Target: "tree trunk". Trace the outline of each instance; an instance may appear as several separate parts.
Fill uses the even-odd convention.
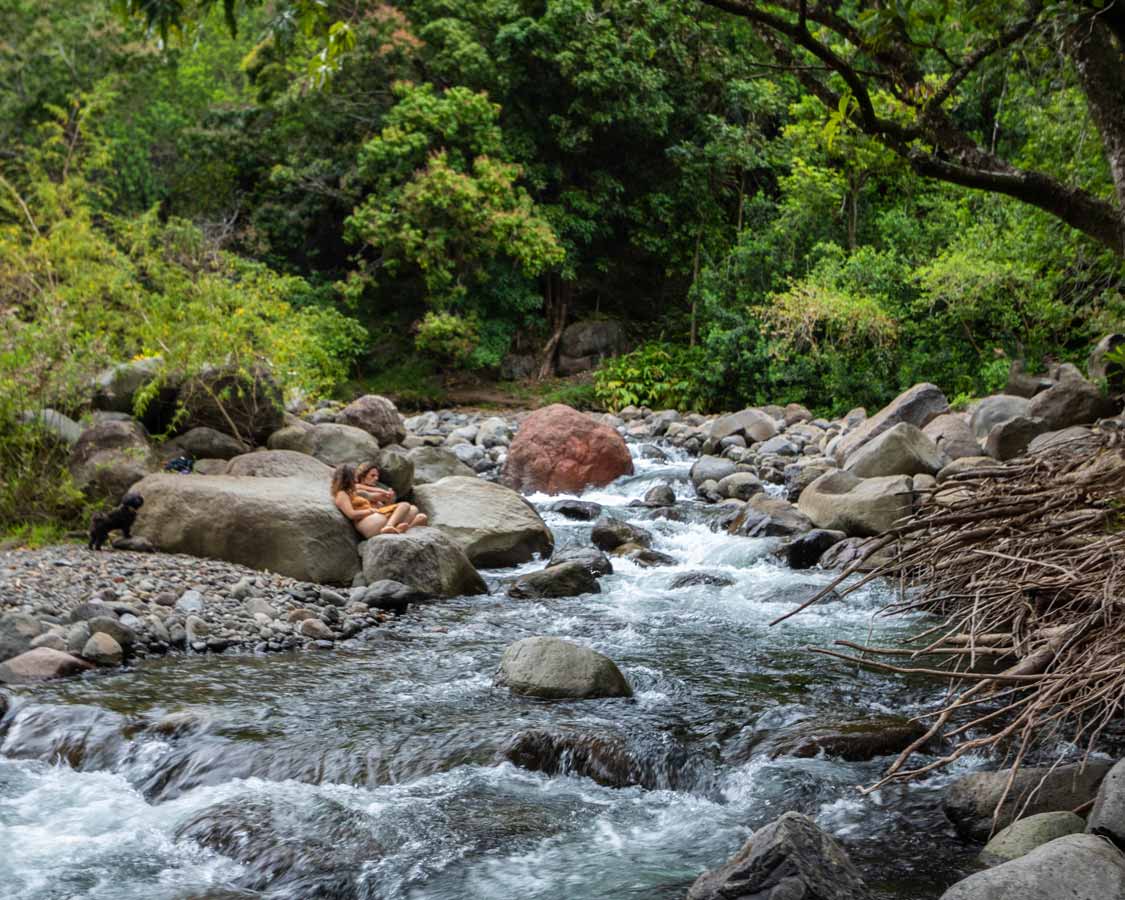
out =
[[[697,340],[697,314],[698,294],[696,289],[699,273],[700,250],[702,235],[702,229],[700,227],[695,244],[693,263],[693,276],[690,290],[692,295],[691,306],[690,346],[695,347]]]
[[[854,253],[857,247],[858,207],[859,186],[854,179],[849,179],[849,185],[846,199],[847,213],[847,246],[849,254]]]
[[[537,377],[541,380],[551,377],[556,373],[556,358],[563,331],[565,330],[571,284],[557,279],[548,274],[545,293],[545,304],[548,323],[552,326],[552,333],[544,349],[544,358]]]

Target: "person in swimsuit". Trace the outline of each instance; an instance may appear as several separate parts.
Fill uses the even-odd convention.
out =
[[[409,514],[410,504],[402,504],[386,505],[378,507],[369,499],[358,492],[355,467],[348,464],[343,464],[337,467],[333,475],[330,492],[338,509],[351,521],[358,532],[365,538],[370,538],[380,534],[393,534],[402,533],[411,526],[401,521]],[[398,515],[399,521],[392,524],[391,520],[402,506],[408,507]],[[424,521],[417,523],[417,515],[413,524],[425,524],[425,516],[420,517]]]
[[[366,462],[356,466],[356,494],[366,499],[376,506],[376,510],[379,514],[388,516],[388,525],[402,531],[427,524],[428,517],[419,513],[418,507],[406,502],[397,502],[394,490],[379,482],[380,471],[374,463]]]

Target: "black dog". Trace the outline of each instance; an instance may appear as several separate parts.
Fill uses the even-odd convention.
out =
[[[89,549],[99,551],[108,539],[110,531],[120,530],[125,538],[130,537],[130,531],[136,518],[137,511],[143,504],[143,497],[139,494],[131,492],[125,494],[119,506],[108,512],[97,512],[92,515],[89,536]]]

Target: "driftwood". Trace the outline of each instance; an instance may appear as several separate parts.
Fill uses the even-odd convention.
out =
[[[1094,442],[1059,446],[1000,468],[984,468],[950,477],[893,531],[870,545],[862,558],[822,591],[777,621],[790,617],[837,588],[843,595],[878,577],[899,585],[898,598],[879,615],[925,612],[940,619],[897,647],[875,647],[838,640],[843,649],[809,648],[815,652],[882,671],[926,674],[949,679],[950,691],[942,707],[922,716],[929,729],[895,759],[869,793],[891,782],[912,780],[949,765],[970,751],[998,750],[1012,758],[1012,778],[1029,751],[1064,739],[1088,752],[1125,705],[1125,455],[1117,432],[1093,431]],[[870,557],[890,546],[892,558],[859,580],[842,587]],[[940,734],[946,740],[943,756],[913,764],[914,755]]]

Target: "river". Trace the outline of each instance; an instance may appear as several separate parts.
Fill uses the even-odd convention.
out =
[[[676,566],[645,569],[619,559],[597,595],[549,601],[511,601],[502,593],[424,605],[336,650],[265,656],[175,656],[145,661],[133,670],[15,690],[15,706],[0,731],[0,894],[7,900],[213,900],[256,897],[487,900],[679,899],[700,872],[724,862],[756,828],[790,809],[805,812],[841,841],[879,899],[934,899],[969,869],[975,849],[958,840],[940,812],[940,790],[950,775],[861,797],[856,787],[872,783],[887,763],[770,755],[768,736],[801,719],[919,713],[941,695],[941,685],[855,670],[804,650],[840,638],[886,642],[911,622],[874,617],[889,595],[877,585],[771,628],[767,623],[831,578],[826,572],[793,572],[770,556],[772,540],[735,537],[710,528],[716,510],[693,500],[686,458],[649,459],[653,448],[633,444],[638,474],[581,497],[656,533],[655,548],[676,558]],[[539,703],[491,686],[503,647],[535,633],[560,636],[592,647],[616,660],[636,691],[633,699]],[[514,734],[534,726],[618,735],[651,766],[656,789],[604,787],[585,777],[533,773],[503,761],[498,752]],[[683,521],[658,518],[628,503],[659,482],[675,487]],[[590,526],[544,510],[554,498],[533,497],[561,546],[589,543]],[[727,575],[734,584],[668,589],[674,576],[699,571]],[[486,574],[491,585],[542,563]]]

